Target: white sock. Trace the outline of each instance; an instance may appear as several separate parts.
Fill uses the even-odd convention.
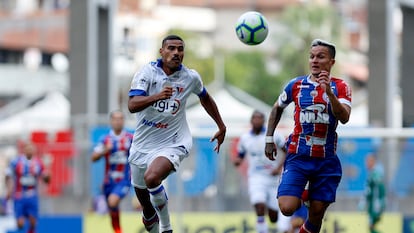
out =
[[[168,210],[168,198],[163,185],[162,184],[157,187],[153,188],[147,188],[150,193],[150,198],[151,202],[155,209],[158,215],[160,221],[160,223],[159,221],[161,233],[162,232],[166,230],[171,230],[170,218]]]
[[[268,227],[264,216],[258,216],[257,219],[256,225],[256,229],[257,233],[268,233]]]

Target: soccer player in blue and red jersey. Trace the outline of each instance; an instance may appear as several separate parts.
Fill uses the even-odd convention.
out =
[[[122,232],[120,224],[119,207],[120,202],[128,193],[131,185],[130,176],[130,171],[128,161],[129,151],[132,141],[133,135],[124,129],[124,114],[120,111],[117,110],[110,113],[110,120],[111,130],[108,134],[103,136],[93,150],[92,161],[96,161],[104,157],[105,161],[105,174],[103,186],[103,192],[106,198],[113,229],[115,233],[120,233]]]
[[[343,124],[348,122],[351,111],[351,87],[344,81],[331,75],[331,69],[335,63],[335,45],[317,38],[311,43],[309,59],[310,74],[294,78],[286,85],[272,109],[268,122],[265,152],[269,159],[274,160],[277,153],[273,140],[273,133],[280,120],[282,114],[285,107],[293,102],[295,106],[294,113],[294,128],[286,143],[287,155],[278,192],[279,207],[284,215],[291,216],[301,205],[301,198],[305,185],[309,182],[308,196],[309,200],[309,211],[307,219],[300,229],[299,233],[319,233],[324,215],[329,205],[335,201],[337,188],[341,179],[342,173],[340,161],[336,154],[337,135],[336,130],[339,121]]]
[[[14,212],[16,219],[18,228],[20,229],[24,228],[26,220],[29,222],[28,233],[34,233],[36,227],[39,209],[38,190],[38,183],[40,178],[47,184],[50,180],[50,174],[47,172],[43,163],[35,154],[35,147],[32,143],[28,142],[23,145],[23,150],[21,154],[11,161],[9,168],[6,172],[6,176],[7,198],[12,198],[14,203]]]

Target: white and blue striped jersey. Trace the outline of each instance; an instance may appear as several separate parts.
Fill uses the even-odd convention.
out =
[[[192,138],[186,118],[185,107],[187,100],[191,93],[201,96],[205,95],[206,93],[202,80],[199,74],[194,70],[181,65],[179,70],[168,76],[165,73],[162,69],[162,62],[160,59],[146,65],[138,72],[134,75],[129,93],[129,97],[136,96],[149,96],[160,92],[166,84],[174,88],[173,96],[169,99],[165,100],[159,100],[141,111],[136,113],[137,124],[131,149],[133,152],[138,151],[142,153],[149,153],[161,148],[172,147],[185,147],[186,151],[190,151],[192,144]],[[131,153],[130,156],[132,156],[137,153]]]

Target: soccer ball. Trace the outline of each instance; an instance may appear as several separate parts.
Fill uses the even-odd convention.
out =
[[[250,45],[257,45],[263,42],[266,38],[268,34],[268,24],[266,19],[261,13],[254,11],[250,11],[241,15],[237,21],[235,28],[236,33],[239,40],[245,44]]]

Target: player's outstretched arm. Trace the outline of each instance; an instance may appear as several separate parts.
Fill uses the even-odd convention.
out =
[[[215,148],[213,149],[218,152],[219,152],[220,147],[224,140],[226,132],[226,127],[219,112],[216,104],[214,100],[209,94],[208,91],[204,96],[200,97],[200,102],[203,107],[210,116],[216,123],[219,130],[215,133],[215,135],[209,140],[212,141],[217,140],[217,144]]]
[[[13,189],[14,189],[13,178],[11,176],[6,174],[5,178],[6,192],[6,199],[10,199],[12,197]]]
[[[102,158],[105,154],[109,153],[113,149],[113,145],[111,140],[106,141],[108,142],[98,144],[94,149],[91,157],[91,161],[93,162],[97,161]]]
[[[277,102],[276,102],[273,107],[271,112],[269,116],[267,130],[266,134],[266,138],[268,138],[269,136],[270,141],[266,141],[265,152],[266,157],[271,160],[275,160],[275,158],[277,154],[277,149],[273,141],[273,135],[276,128],[279,122],[284,109],[284,108],[279,106]]]

